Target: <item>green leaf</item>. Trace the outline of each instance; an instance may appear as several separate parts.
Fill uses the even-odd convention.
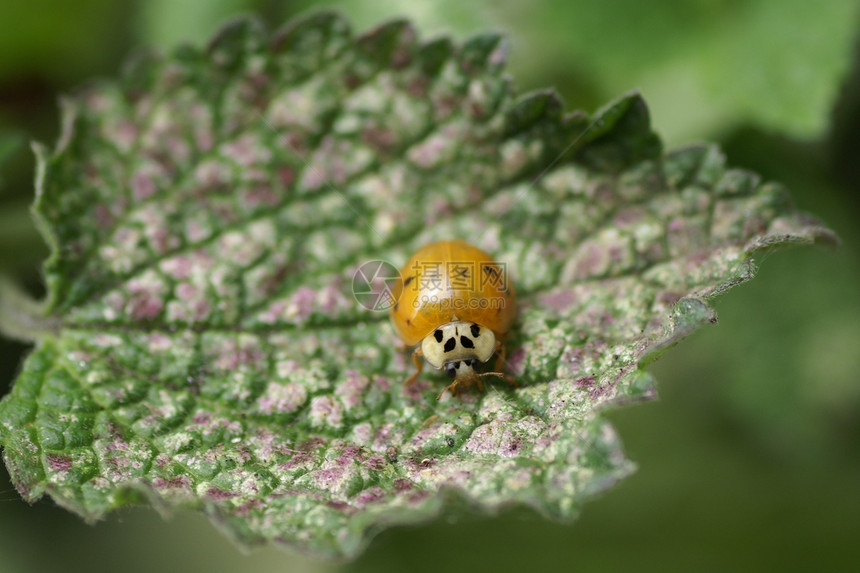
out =
[[[243,543],[283,542],[322,555],[354,555],[381,526],[427,519],[449,502],[491,512],[511,503],[528,504],[547,516],[570,520],[589,497],[633,470],[601,412],[608,406],[654,397],[654,386],[643,366],[700,325],[715,320],[709,299],[754,274],[753,253],[787,244],[834,239],[814,219],[793,209],[783,188],[726,165],[718,150],[706,144],[663,154],[639,95],[622,96],[593,115],[565,112],[552,91],[515,96],[503,71],[503,47],[495,35],[476,36],[459,46],[441,38],[421,44],[408,24],[396,21],[354,38],[343,19],[322,13],[290,24],[271,38],[253,20],[234,21],[204,51],[184,47],[169,57],[140,56],[118,81],[92,84],[64,102],[64,131],[54,152],[40,147],[35,213],[54,252],[44,268],[49,294],[44,329],[13,390],[0,404],[0,438],[14,485],[27,500],[50,497],[90,521],[130,503],[199,508]],[[350,293],[351,277],[363,262],[379,259],[401,265],[421,244],[460,237],[495,254],[516,284],[521,310],[509,343],[509,368],[520,386],[499,385],[436,402],[443,378],[427,371],[415,387],[401,387],[412,367],[384,313],[365,310]]]
[[[24,143],[24,138],[20,133],[12,131],[10,132],[4,132],[0,133],[0,191],[3,187],[3,181],[2,176],[3,170],[7,163],[22,147]]]
[[[830,113],[852,61],[860,5],[854,0],[832,0],[814,3],[801,0],[708,1],[660,0],[645,3],[634,0],[584,0],[540,6],[510,3],[495,16],[503,26],[513,26],[522,46],[511,62],[518,78],[528,84],[559,63],[577,62],[577,69],[555,70],[556,74],[578,78],[567,92],[580,99],[584,90],[599,95],[640,88],[651,104],[661,132],[671,141],[685,141],[720,132],[746,121],[804,139],[823,137],[831,119]]]

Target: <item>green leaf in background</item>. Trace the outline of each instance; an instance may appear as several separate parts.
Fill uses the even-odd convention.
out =
[[[553,3],[553,9],[535,10],[529,4],[509,2],[498,9],[496,21],[506,28],[512,27],[520,40],[511,65],[520,82],[531,83],[536,70],[560,62],[579,62],[579,79],[562,93],[576,99],[585,87],[598,95],[639,88],[649,101],[661,132],[670,141],[687,141],[706,133],[717,134],[746,121],[804,139],[823,137],[841,84],[850,68],[852,48],[860,15],[860,4],[854,0],[829,0],[823,3],[800,0],[658,0],[646,3],[635,0],[583,0]]]
[[[23,147],[25,140],[21,133],[14,132],[0,133],[0,190],[2,190],[3,184],[2,173],[7,162]]]
[[[5,200],[0,210],[0,280],[0,291],[4,290],[5,282],[3,277],[34,252],[32,245],[43,248],[42,243],[28,216],[28,204],[24,201],[7,200],[14,191],[14,186],[7,181],[7,170],[14,162],[15,158],[25,156],[26,137],[22,133],[15,131],[0,132],[0,196]],[[8,331],[0,319],[0,334]]]
[[[117,82],[97,82],[64,101],[64,131],[54,152],[40,147],[35,213],[54,252],[44,268],[48,287],[45,327],[11,393],[0,404],[0,439],[14,485],[28,501],[45,495],[90,520],[131,503],[200,508],[245,544],[282,543],[323,555],[354,556],[372,533],[387,525],[426,519],[448,502],[492,512],[512,503],[528,504],[549,517],[575,517],[583,501],[633,470],[601,412],[608,406],[654,397],[653,382],[643,367],[697,327],[716,320],[708,300],[754,275],[753,255],[782,245],[835,240],[814,218],[794,210],[784,188],[728,166],[714,146],[693,146],[663,154],[640,96],[624,96],[594,114],[566,113],[552,91],[515,97],[503,72],[504,49],[495,35],[477,36],[457,46],[443,38],[420,43],[410,25],[397,21],[355,38],[342,18],[323,13],[294,22],[270,38],[254,21],[242,20],[225,27],[207,49],[182,48],[169,57],[140,56]],[[486,249],[508,265],[522,308],[509,344],[510,370],[521,384],[436,402],[443,378],[428,372],[409,390],[401,386],[412,367],[384,314],[364,310],[349,291],[353,274],[363,262],[379,259],[401,264],[419,245],[459,237]]]
[[[0,79],[17,78],[26,82],[34,74],[42,74],[55,80],[72,80],[80,77],[81,72],[101,63],[113,61],[118,54],[104,48],[110,40],[118,41],[128,33],[123,15],[129,10],[128,3],[112,0],[79,0],[73,4],[53,1],[36,3],[20,2],[4,2],[0,9]],[[98,30],[98,38],[93,37],[92,30]],[[0,116],[0,121],[7,119]]]

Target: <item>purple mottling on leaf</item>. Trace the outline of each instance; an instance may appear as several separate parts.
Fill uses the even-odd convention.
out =
[[[266,164],[271,158],[271,151],[260,143],[252,133],[246,133],[235,140],[221,145],[221,151],[223,155],[235,161],[241,166],[246,167],[250,167],[256,164]]]
[[[363,460],[366,456],[365,450],[359,446],[348,444],[342,447],[342,454],[339,459],[344,463],[349,460]]]
[[[288,471],[299,469],[308,470],[316,466],[317,458],[316,453],[305,451],[297,451],[285,462],[278,467],[283,470]]]
[[[283,186],[287,188],[291,188],[295,181],[296,175],[294,168],[283,166],[278,168],[277,172],[278,180]]]
[[[395,479],[393,485],[395,490],[399,492],[403,492],[413,490],[415,487],[414,483],[410,480],[402,478],[397,478],[399,479]]]
[[[197,243],[211,236],[211,230],[209,227],[202,224],[199,221],[191,220],[186,223],[186,238],[192,243]]]
[[[417,505],[424,501],[432,496],[432,492],[427,490],[422,490],[418,491],[414,491],[407,494],[407,501],[413,505]]]
[[[344,291],[345,287],[340,280],[334,284],[328,284],[319,292],[319,304],[320,308],[326,315],[331,316],[335,315],[337,311],[347,310],[355,304],[354,298],[345,296]]]
[[[215,487],[211,487],[206,491],[205,495],[210,498],[216,500],[222,500],[234,498],[241,496],[238,492],[228,491]]]
[[[398,137],[396,133],[390,129],[378,127],[369,127],[361,133],[362,141],[372,147],[384,152],[392,149],[398,141]]]
[[[246,338],[240,341],[233,337],[225,337],[219,340],[217,344],[213,346],[211,354],[217,356],[214,365],[218,370],[227,371],[233,371],[242,366],[252,366],[260,363],[264,356],[261,349],[258,346],[259,341],[254,339]]]
[[[425,98],[429,83],[426,77],[418,76],[410,79],[406,86],[406,92],[410,95],[416,98]]]
[[[200,290],[193,285],[186,283],[180,283],[176,288],[176,294],[179,299],[184,301],[188,301],[193,299],[200,295]]]
[[[72,458],[69,456],[61,454],[46,454],[46,462],[49,468],[53,471],[62,472],[70,470],[72,466]]]
[[[316,190],[329,182],[329,176],[325,169],[319,165],[310,163],[302,173],[300,183],[301,187],[307,190]]]
[[[353,426],[352,431],[352,435],[355,442],[362,445],[369,445],[372,439],[373,433],[372,424],[364,422],[365,423],[359,423]]]
[[[316,427],[321,426],[327,426],[337,428],[341,426],[343,422],[343,408],[341,404],[330,395],[313,397],[310,406],[310,412],[309,414],[312,426]]]
[[[524,373],[527,353],[524,347],[516,347],[506,359],[507,371],[515,375],[520,375]]]
[[[391,385],[387,377],[378,375],[374,377],[373,384],[377,387],[383,392],[387,392],[391,389]]]
[[[228,166],[221,162],[213,159],[204,160],[197,165],[194,174],[195,178],[203,190],[223,187],[230,183],[231,177],[231,172]]]
[[[360,508],[366,505],[382,501],[386,498],[387,494],[381,487],[373,486],[360,492],[353,500],[355,505]]]
[[[316,466],[320,456],[320,451],[326,446],[326,440],[321,437],[312,437],[298,446],[292,453],[292,457],[280,466],[283,470],[306,469],[310,469]]]
[[[419,376],[415,381],[407,385],[403,386],[403,391],[408,401],[420,402],[425,399],[425,392],[432,387],[431,383],[423,378],[423,376]],[[423,372],[427,372],[426,367]]]
[[[348,408],[354,408],[362,403],[363,396],[370,381],[368,377],[355,370],[348,370],[346,373],[346,380],[337,386],[334,393],[339,396],[344,405]]]
[[[179,254],[161,261],[160,269],[174,278],[181,281],[188,279],[193,276],[205,276],[212,271],[217,262],[216,258],[209,252],[203,249],[197,249],[185,254]]]
[[[107,229],[111,228],[113,226],[115,219],[109,208],[104,205],[97,205],[94,210],[96,223],[100,228]]]
[[[129,449],[129,443],[119,440],[115,440],[115,441],[108,443],[106,447],[106,452],[127,452]]]
[[[265,186],[255,186],[244,193],[242,197],[242,202],[250,208],[255,209],[263,206],[272,207],[279,205],[279,197],[271,187]]]
[[[306,159],[310,150],[307,137],[299,131],[289,131],[279,136],[278,143],[279,147],[284,148],[295,154],[301,159]]]
[[[146,199],[155,194],[157,187],[150,174],[139,170],[132,175],[130,185],[135,199],[140,201]]]
[[[387,422],[379,426],[376,431],[373,441],[372,448],[375,451],[380,451],[387,450],[393,442],[400,442],[401,437],[394,430],[394,424]]]
[[[371,470],[378,471],[382,470],[388,464],[383,456],[378,454],[374,454],[368,458],[364,462],[364,466]]]
[[[560,377],[566,377],[580,372],[583,367],[583,360],[585,356],[585,351],[582,347],[576,346],[567,346],[559,359],[559,373]]]
[[[270,307],[260,314],[259,319],[262,322],[268,324],[273,324],[282,321],[287,308],[287,302],[283,301],[275,301]]]
[[[153,486],[158,489],[191,489],[193,485],[192,479],[187,475],[180,475],[167,478],[156,477],[153,481]]]
[[[257,406],[263,414],[270,414],[277,413],[284,414],[291,413],[299,409],[307,401],[307,392],[303,386],[296,383],[280,384],[273,381],[268,384],[264,393],[257,401]]]
[[[235,516],[246,516],[252,512],[259,510],[265,507],[265,502],[259,499],[251,498],[236,507],[233,512]]]
[[[761,217],[753,215],[751,215],[744,221],[742,235],[746,239],[758,235],[766,234],[768,227],[768,222]]]
[[[131,148],[135,141],[139,136],[139,130],[137,125],[131,121],[126,119],[122,119],[116,123],[112,132],[110,139],[121,149],[127,151]]]
[[[539,300],[540,305],[562,313],[568,310],[571,306],[577,302],[577,294],[572,290],[554,290],[540,295]]]
[[[673,305],[684,296],[684,294],[673,290],[668,290],[666,291],[661,291],[657,296],[657,301],[661,304],[665,306],[669,307]]]
[[[586,241],[579,248],[575,259],[576,263],[573,278],[579,279],[583,279],[601,275],[607,272],[611,258],[606,246],[594,241]]]
[[[310,480],[313,486],[318,489],[333,492],[342,490],[357,475],[356,470],[353,466],[353,461],[350,459],[348,463],[343,463],[341,457],[336,460],[325,461],[320,469],[311,472],[306,476],[302,476]]]
[[[682,231],[686,229],[687,225],[683,218],[674,218],[669,221],[667,225],[667,231],[673,233]]]
[[[434,223],[438,220],[449,217],[454,213],[454,206],[452,202],[444,198],[439,198],[434,200],[432,205],[425,217],[425,222],[429,225]]]
[[[613,222],[616,227],[623,228],[628,228],[641,221],[647,217],[647,211],[642,205],[635,205],[618,212],[614,217]]]
[[[131,317],[136,320],[151,320],[157,317],[162,311],[164,304],[160,290],[161,285],[155,284],[134,279],[130,282],[128,287],[130,298],[128,305],[128,310]]]
[[[175,339],[171,338],[160,332],[153,332],[148,336],[147,346],[150,352],[162,352],[169,349],[175,345],[176,343]]]
[[[253,435],[246,436],[245,441],[251,448],[254,456],[261,462],[265,464],[271,464],[282,456],[291,455],[291,451],[288,445],[280,435],[269,429],[257,427],[254,431]]]
[[[424,169],[428,169],[432,167],[442,160],[443,153],[446,152],[451,144],[450,139],[445,135],[441,133],[435,133],[419,145],[413,147],[409,150],[407,155],[412,162]]]
[[[291,297],[289,305],[286,310],[287,314],[298,318],[301,320],[307,319],[313,311],[313,307],[316,297],[316,290],[309,287],[302,286],[297,289]]]
[[[455,111],[459,109],[462,100],[461,97],[453,95],[449,93],[439,92],[431,92],[431,102],[433,106],[434,118],[438,124],[439,123],[449,118]]]
[[[236,457],[240,462],[245,463],[249,463],[253,458],[253,457],[245,444],[237,443],[235,449],[236,453]],[[238,440],[238,438],[235,439]]]
[[[354,512],[354,509],[349,503],[337,500],[328,500],[324,503],[329,507],[339,511],[343,513],[350,514]]]
[[[689,254],[687,258],[687,262],[694,266],[698,266],[708,262],[714,254],[712,252],[704,249],[700,249]]]

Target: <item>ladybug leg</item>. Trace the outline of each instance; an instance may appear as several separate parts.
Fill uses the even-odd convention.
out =
[[[420,359],[424,356],[420,345],[415,350],[412,355],[412,359],[415,366],[416,370],[410,377],[406,379],[404,383],[404,388],[414,383],[417,378],[420,374],[423,368],[423,361]]]
[[[477,375],[481,378],[490,376],[502,379],[514,386],[519,386],[519,385],[515,378],[507,374],[499,372],[488,372]],[[482,388],[481,383],[482,382],[478,381],[479,388]]]
[[[456,380],[447,386],[441,391],[437,397],[437,401],[440,400],[446,391],[450,391],[452,396],[457,396],[458,381]]]

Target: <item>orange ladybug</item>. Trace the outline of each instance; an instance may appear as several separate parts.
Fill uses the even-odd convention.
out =
[[[505,356],[503,341],[516,316],[515,292],[504,266],[480,249],[460,240],[429,243],[414,254],[400,270],[403,279],[393,294],[396,302],[390,309],[391,320],[401,339],[409,346],[419,344],[412,353],[416,371],[403,383],[407,386],[416,380],[422,369],[421,356],[435,369],[442,369],[454,381],[444,388],[437,399],[448,389],[454,396],[460,387],[475,384],[483,390],[482,378],[492,376],[516,383],[509,375],[500,372]],[[477,373],[474,366],[488,361],[494,353],[498,353],[494,372]]]

